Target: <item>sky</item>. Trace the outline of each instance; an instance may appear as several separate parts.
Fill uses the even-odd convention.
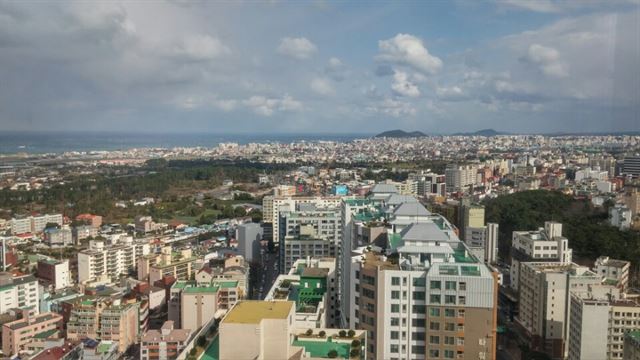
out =
[[[186,133],[373,133],[393,129],[416,130],[437,134],[472,131],[487,128],[518,133],[629,131],[640,131],[640,0],[595,0],[377,1],[334,2],[328,1],[214,1],[158,0],[82,2],[44,1],[0,1],[0,131],[105,131]]]

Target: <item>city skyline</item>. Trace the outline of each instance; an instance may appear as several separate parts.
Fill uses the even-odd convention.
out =
[[[42,130],[183,133],[352,133],[373,134],[392,129],[416,130],[431,134],[446,134],[491,128],[509,133],[614,132],[637,130],[640,113],[640,75],[635,67],[640,59],[638,3],[634,1],[598,2],[510,1],[487,2],[376,3],[374,7],[355,3],[316,2],[304,6],[293,3],[217,3],[165,2],[144,3],[104,2],[98,6],[79,3],[0,3],[0,77],[5,85],[0,90],[0,131]]]

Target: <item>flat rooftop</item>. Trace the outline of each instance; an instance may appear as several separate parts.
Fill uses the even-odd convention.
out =
[[[296,304],[292,301],[241,301],[236,304],[229,312],[222,322],[225,323],[250,324],[256,324],[265,319],[285,319],[289,314]]]

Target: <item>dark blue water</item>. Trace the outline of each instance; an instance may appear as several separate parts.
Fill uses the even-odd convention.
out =
[[[370,137],[372,134],[222,134],[141,134],[82,132],[53,132],[49,133],[39,132],[0,132],[0,153],[6,154],[19,153],[31,153],[35,154],[52,153],[60,153],[70,151],[76,151],[125,150],[135,148],[162,148],[185,147],[214,147],[223,142],[235,142],[240,144],[273,142],[288,143],[296,141],[318,141],[322,140],[335,141],[350,141],[354,139]]]

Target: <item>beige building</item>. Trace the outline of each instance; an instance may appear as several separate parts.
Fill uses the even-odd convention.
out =
[[[24,318],[4,324],[2,328],[2,349],[4,356],[8,356],[17,354],[24,349],[26,345],[36,338],[51,337],[59,334],[62,330],[62,325],[63,319],[61,315],[54,313],[44,313],[37,315],[30,315],[28,311],[23,311]]]
[[[148,280],[152,284],[166,276],[172,276],[178,280],[190,280],[195,271],[195,263],[197,259],[193,254],[191,248],[182,249],[177,252],[173,252],[171,247],[167,246],[162,249],[160,254],[154,257],[153,255],[140,258],[138,262],[138,279],[143,281]]]
[[[628,344],[624,335],[640,331],[640,324],[637,319],[640,319],[640,305],[636,300],[626,299],[616,299],[615,295],[609,294],[587,298],[583,298],[572,294],[569,352],[569,360],[599,360],[603,359],[610,360],[623,359],[627,352],[632,352],[625,348],[629,345],[633,350],[633,344]]]
[[[536,263],[522,263],[520,279],[521,278],[518,307],[519,313],[515,322],[524,330],[531,340],[531,349],[545,352],[555,359],[563,359],[567,357],[569,352],[569,326],[571,306],[571,293],[581,296],[600,286],[602,282],[602,278],[587,268],[573,263],[568,264],[555,262],[540,262]]]
[[[88,338],[118,342],[118,351],[121,353],[125,352],[131,345],[138,342],[138,338],[140,326],[139,315],[139,307],[137,303],[131,304],[122,304],[117,300],[113,301],[104,299],[85,297],[75,299],[67,325],[67,338],[70,340],[76,340]]]
[[[353,332],[353,336],[339,337],[340,329],[315,329],[295,328],[294,323],[295,303],[290,301],[241,301],[223,319],[220,324],[219,333],[220,348],[218,359],[223,360],[255,359],[260,360],[285,359],[294,360],[327,358],[329,353],[335,351],[338,358],[350,358],[352,353],[358,355],[360,359],[367,359],[363,351],[366,345],[366,334],[361,330]],[[359,345],[354,347],[352,344],[353,340],[358,340]],[[240,340],[242,345],[238,346]]]
[[[188,343],[193,332],[189,329],[174,329],[174,323],[171,321],[166,321],[162,326],[160,330],[150,330],[145,333],[141,340],[140,349],[140,359],[145,360],[174,360],[181,353]]]
[[[210,321],[216,314],[220,310],[227,310],[234,306],[242,294],[237,281],[213,281],[208,284],[192,282],[193,281],[176,281],[172,287],[170,293],[170,298],[168,304],[168,319],[179,325],[183,329],[188,329],[197,330]]]
[[[237,304],[224,318],[219,326],[220,338],[220,360],[255,359],[288,359],[293,355],[290,351],[291,333],[295,308],[295,303],[289,302],[244,301]],[[230,346],[227,344],[238,344],[238,339],[242,339],[242,346]]]

